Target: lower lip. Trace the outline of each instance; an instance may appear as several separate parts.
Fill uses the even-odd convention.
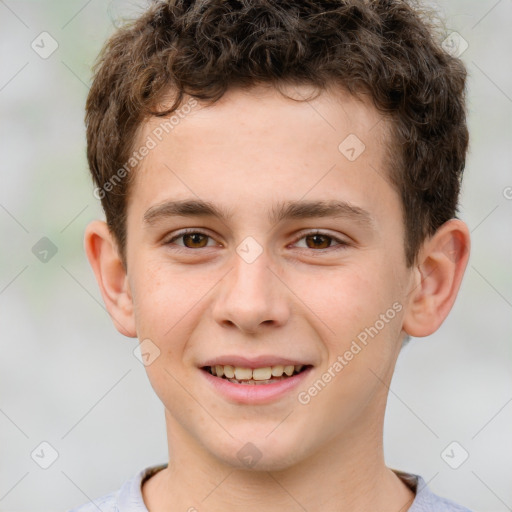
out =
[[[290,377],[272,383],[264,384],[241,384],[233,383],[226,379],[217,377],[204,370],[200,370],[210,385],[220,394],[226,398],[236,403],[251,404],[266,404],[277,400],[290,393],[301,384],[312,369],[312,366],[303,371]]]

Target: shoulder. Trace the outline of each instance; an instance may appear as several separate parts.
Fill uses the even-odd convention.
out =
[[[406,484],[409,485],[416,495],[413,503],[407,512],[471,512],[469,509],[446,498],[438,496],[431,491],[421,476],[395,471]]]
[[[141,486],[143,481],[151,476],[158,471],[166,467],[166,464],[148,467],[139,472],[123,484],[120,489],[108,493],[97,499],[91,500],[89,502],[68,511],[69,512],[98,512],[99,509],[102,512],[148,512],[142,497]]]
[[[99,508],[103,512],[118,512],[117,501],[117,496],[120,491],[113,491],[99,498],[79,506],[75,508],[68,511],[69,512],[97,512]]]

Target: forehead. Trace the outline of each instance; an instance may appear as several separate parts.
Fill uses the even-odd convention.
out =
[[[286,98],[274,88],[261,86],[247,90],[237,89],[229,90],[218,102],[211,104],[184,100],[181,107],[167,118],[149,118],[139,129],[135,146],[151,142],[152,147],[135,173],[132,191],[142,199],[146,208],[168,199],[170,194],[179,199],[201,196],[208,200],[216,199],[208,193],[221,189],[237,195],[251,197],[255,204],[267,197],[277,199],[289,192],[297,198],[303,196],[313,189],[332,190],[333,185],[357,187],[359,181],[360,199],[364,202],[380,187],[390,187],[387,177],[389,146],[389,124],[369,101],[355,97],[342,90],[328,89],[312,98],[313,89],[302,86],[285,88],[286,94],[299,101]]]
[[[290,133],[295,131],[298,127],[287,123],[292,117],[297,121],[301,120],[306,124],[299,127],[312,136],[316,130],[327,139],[326,129],[336,132],[349,125],[361,138],[373,131],[372,137],[382,143],[388,142],[390,120],[377,111],[368,95],[362,94],[354,96],[343,88],[331,84],[324,90],[305,85],[281,85],[278,89],[270,85],[258,85],[247,89],[237,88],[230,89],[218,100],[213,103],[205,102],[186,96],[179,107],[166,118],[150,117],[141,124],[137,133],[139,138],[156,133],[157,138],[163,138],[171,132],[176,140],[190,135],[190,131],[211,130],[208,136],[222,138],[232,127],[258,130],[259,134],[272,130],[277,136],[283,131]],[[165,105],[171,105],[171,96],[166,96]]]

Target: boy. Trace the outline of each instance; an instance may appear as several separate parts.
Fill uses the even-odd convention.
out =
[[[114,492],[76,511],[292,511],[468,511],[432,493],[421,477],[389,469],[384,463],[382,433],[388,389],[400,348],[408,336],[428,336],[441,325],[454,303],[468,259],[470,239],[467,226],[455,217],[468,140],[465,118],[465,69],[460,61],[443,51],[419,9],[404,1],[325,0],[321,1],[214,0],[155,2],[139,19],[115,32],[102,53],[87,102],[88,161],[108,222],[95,221],[86,228],[85,248],[112,320],[123,335],[139,338],[149,381],[165,407],[170,462],[143,470]]]

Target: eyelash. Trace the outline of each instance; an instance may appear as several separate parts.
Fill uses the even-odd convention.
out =
[[[295,243],[302,239],[310,236],[321,235],[338,243],[338,247],[329,247],[325,249],[310,249],[316,252],[321,252],[331,250],[340,250],[350,245],[348,242],[318,230],[314,230],[302,234],[292,242]],[[206,233],[197,229],[187,229],[180,232],[165,242],[165,245],[176,245],[173,249],[179,252],[183,252],[196,251],[201,249],[205,249],[208,247],[198,248],[190,248],[173,244],[172,242],[189,234],[200,234],[212,239],[214,238]],[[301,248],[307,250],[308,248]]]

